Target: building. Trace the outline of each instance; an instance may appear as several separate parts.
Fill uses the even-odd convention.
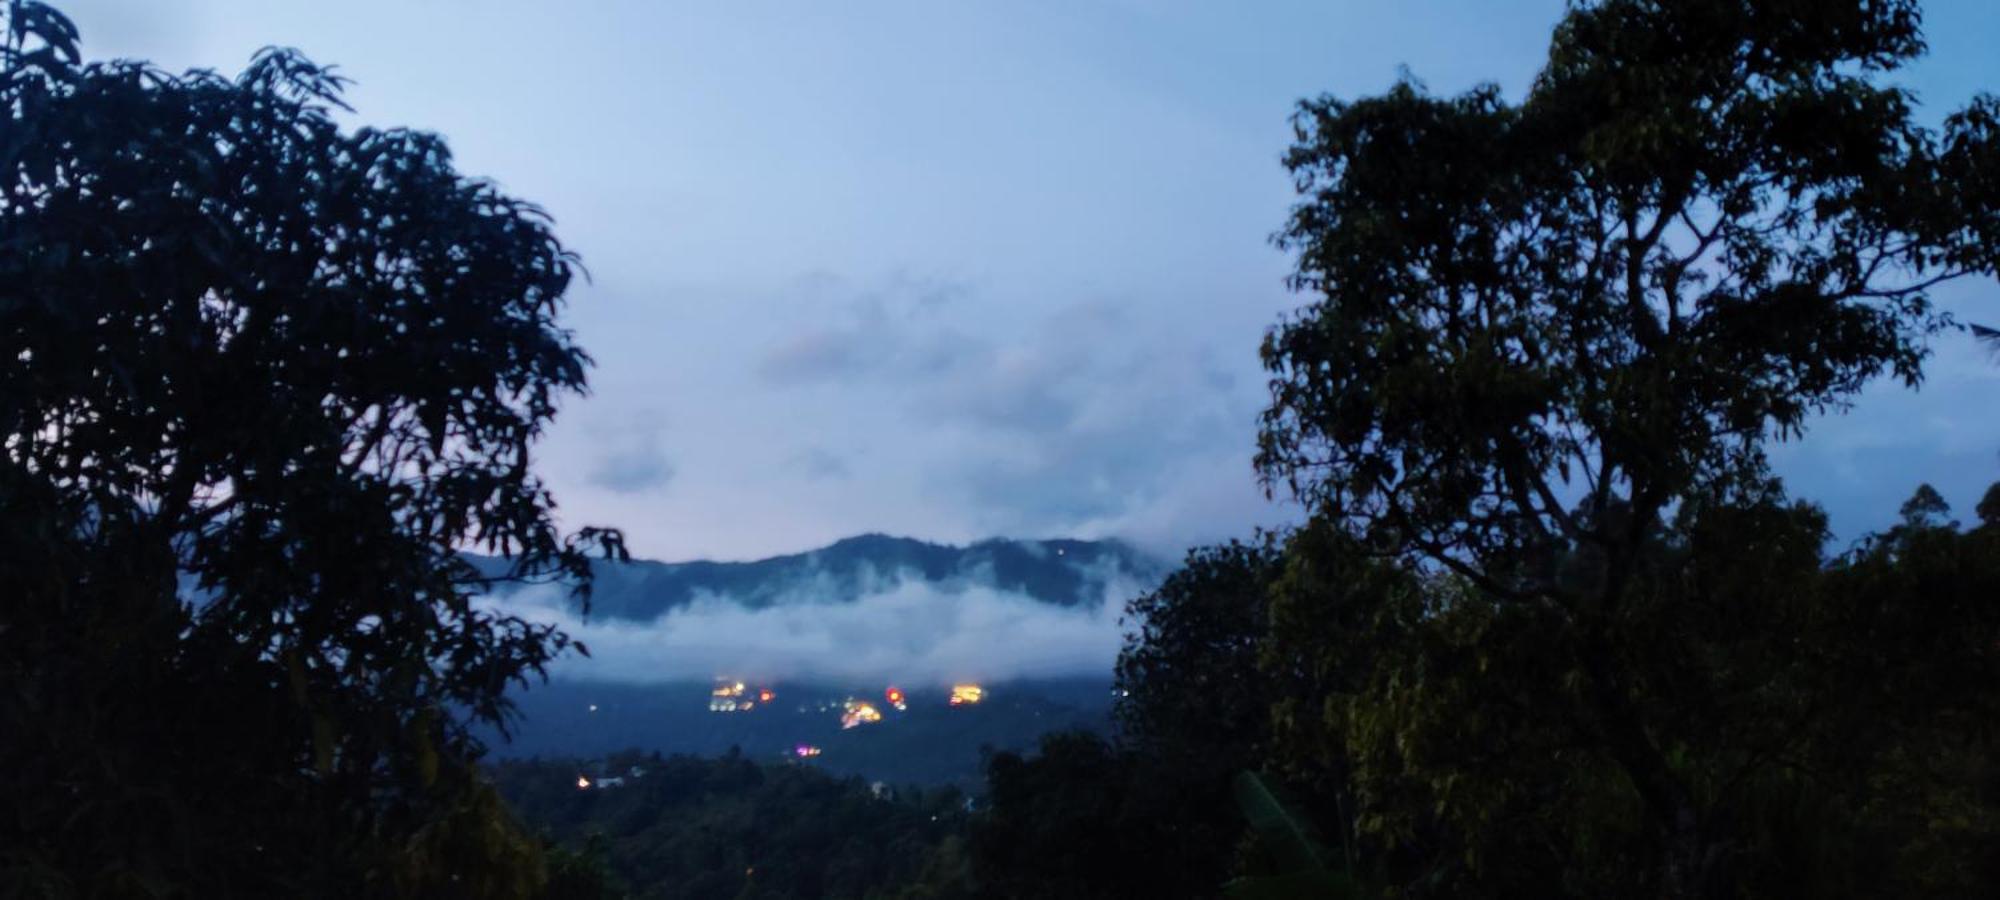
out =
[[[851,729],[861,725],[879,723],[883,717],[880,711],[872,704],[849,697],[844,703],[841,724],[843,729]]]

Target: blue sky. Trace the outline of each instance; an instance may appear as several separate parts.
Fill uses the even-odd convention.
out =
[[[359,122],[436,129],[449,137],[460,167],[547,207],[594,277],[575,292],[570,321],[598,361],[594,396],[571,404],[541,452],[569,522],[622,525],[641,556],[745,558],[797,550],[868,530],[959,542],[990,535],[1125,537],[1166,553],[1294,516],[1261,498],[1248,464],[1264,385],[1254,352],[1265,326],[1299,302],[1281,284],[1289,262],[1265,239],[1283,220],[1291,189],[1278,163],[1297,98],[1379,92],[1405,67],[1439,93],[1493,80],[1516,97],[1533,76],[1562,3],[1539,0],[1278,3],[1108,2],[517,2],[218,0],[60,2],[79,24],[87,53],[236,71],[263,44],[293,45],[352,76]],[[1919,481],[1932,481],[1964,516],[2000,470],[2000,364],[1960,336],[1941,341],[1921,393],[1883,385],[1774,456],[1797,494],[1825,503],[1844,538],[1883,524]],[[2000,12],[1987,0],[1927,4],[1931,56],[1901,77],[1935,113],[2000,86]],[[1956,284],[1939,296],[1968,318],[2000,319],[2000,287],[1984,280]]]

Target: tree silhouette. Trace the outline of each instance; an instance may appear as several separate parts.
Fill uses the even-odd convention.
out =
[[[475,548],[513,558],[510,577],[588,580],[587,551],[623,552],[615,531],[558,532],[552,498],[531,470],[531,447],[564,396],[582,392],[588,359],[555,320],[577,265],[539,209],[455,172],[444,140],[418,131],[339,128],[342,78],[288,50],[265,50],[234,80],[204,70],[174,75],[141,62],[82,62],[72,24],[41,3],[8,0],[0,85],[0,465],[0,578],[12,593],[0,617],[0,795],[0,884],[63,893],[315,895],[335,892],[504,895],[533,889],[540,862],[473,771],[469,718],[505,723],[504,691],[574,644],[553,628],[487,612],[471,602],[480,581],[456,553]]]
[[[1682,703],[1696,694],[1747,689],[1735,667],[1779,619],[1738,620],[1738,635],[1711,632],[1717,601],[1743,585],[1662,583],[1674,554],[1722,533],[1787,553],[1824,538],[1823,522],[1787,506],[1765,463],[1766,441],[1801,434],[1814,414],[1843,408],[1866,381],[1885,372],[1915,385],[1930,335],[1951,324],[1927,299],[1937,283],[1995,269],[2000,101],[1984,96],[1931,132],[1914,122],[1910,94],[1883,79],[1923,50],[1917,3],[1607,0],[1573,5],[1556,30],[1545,68],[1518,104],[1490,85],[1442,99],[1407,81],[1379,97],[1302,103],[1288,163],[1302,197],[1277,241],[1298,255],[1294,284],[1312,303],[1271,330],[1262,353],[1273,378],[1257,461],[1268,486],[1291,491],[1362,554],[1407,565],[1428,579],[1427,598],[1403,618],[1406,718],[1376,718],[1377,736],[1477,714],[1522,751],[1470,766],[1465,755],[1416,756],[1411,732],[1380,762],[1456,792],[1437,807],[1508,841],[1531,833],[1495,824],[1525,810],[1535,749],[1573,754],[1580,777],[1630,785],[1632,836],[1603,832],[1591,852],[1650,866],[1663,896],[1697,896],[1715,881],[1733,847],[1716,786],[1758,776],[1770,759],[1754,752],[1699,761],[1690,755],[1755,707]],[[1548,858],[1589,859],[1576,847],[1555,847]]]

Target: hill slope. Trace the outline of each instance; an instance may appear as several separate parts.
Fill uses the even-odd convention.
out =
[[[1118,541],[990,539],[962,547],[870,533],[842,540],[818,550],[745,562],[696,561],[672,563],[636,560],[626,563],[597,563],[591,616],[630,621],[650,621],[705,596],[723,597],[753,610],[794,602],[853,602],[899,579],[918,579],[948,592],[976,586],[1025,595],[1062,608],[1100,603],[1107,585],[1122,581],[1151,586],[1165,573],[1162,564]],[[506,572],[506,560],[468,555],[468,559],[487,577],[499,577]],[[502,583],[495,586],[495,593],[503,596],[519,587]]]

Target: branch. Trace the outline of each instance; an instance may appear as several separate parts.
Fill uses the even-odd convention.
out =
[[[1664,197],[1653,220],[1642,235],[1639,230],[1638,210],[1635,202],[1627,208],[1624,220],[1626,235],[1626,306],[1632,317],[1636,335],[1642,346],[1651,351],[1664,334],[1646,301],[1644,272],[1646,259],[1670,222],[1683,211],[1692,186],[1684,182],[1674,186]]]
[[[1662,278],[1662,286],[1666,301],[1669,321],[1669,333],[1678,334],[1682,326],[1678,298],[1679,283],[1688,270],[1708,253],[1732,219],[1725,215],[1719,215],[1717,220],[1705,234],[1686,211],[1682,210],[1678,215],[1680,219],[1697,239],[1696,245],[1688,255],[1676,259],[1667,266]]]

